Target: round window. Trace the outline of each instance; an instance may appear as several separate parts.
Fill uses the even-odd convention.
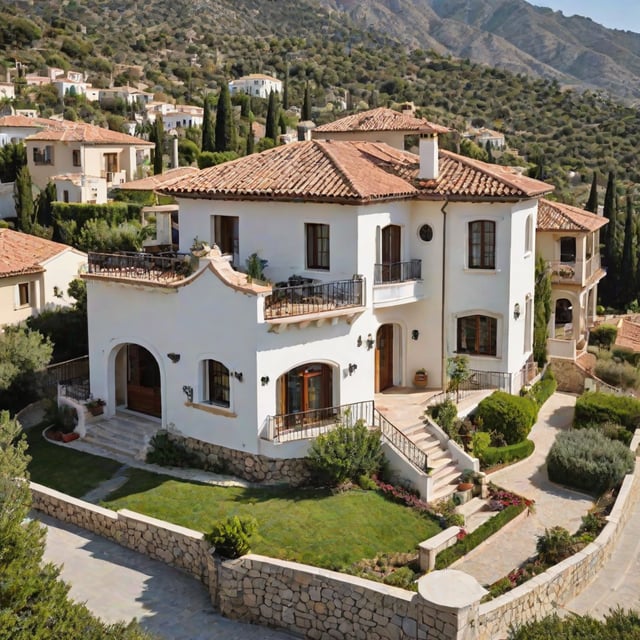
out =
[[[422,241],[428,242],[432,240],[433,236],[433,230],[431,226],[427,224],[423,224],[419,229],[419,236]]]

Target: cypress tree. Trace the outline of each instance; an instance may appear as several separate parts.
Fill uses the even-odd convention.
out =
[[[284,110],[288,110],[289,106],[289,95],[288,91],[289,75],[289,64],[287,63],[286,67],[286,71],[283,86],[283,92],[282,105]]]
[[[215,151],[235,151],[236,147],[236,136],[231,104],[230,95],[227,82],[225,80],[222,84],[218,100],[217,106],[215,126]]]
[[[277,138],[278,107],[275,93],[271,90],[269,96],[265,127],[265,137],[270,138],[275,141]]]
[[[551,316],[551,275],[546,263],[542,257],[538,256],[536,260],[535,271],[534,308],[533,356],[539,366],[543,366],[547,360],[547,349],[548,327]]]
[[[213,120],[211,112],[211,102],[210,97],[207,93],[204,100],[204,106],[201,145],[201,151],[213,152],[215,149],[215,136]]]
[[[311,103],[310,90],[308,80],[305,86],[305,88],[303,104],[301,114],[301,120],[306,121],[311,120]]]
[[[49,227],[53,225],[52,212],[52,204],[57,198],[56,188],[53,182],[49,181],[44,190],[42,190],[37,199],[37,210],[36,219],[38,223],[44,227]]]
[[[616,219],[617,215],[615,173],[609,172],[604,201],[603,214],[605,218],[609,221],[602,238],[603,244],[603,249],[602,254],[604,265],[607,270],[607,276],[602,282],[600,288],[600,294],[602,302],[605,306],[609,306],[615,303],[616,295],[618,288],[618,273],[617,264],[618,260],[616,227],[617,223]]]
[[[629,189],[626,195],[626,216],[623,248],[620,272],[619,293],[619,302],[624,308],[634,298],[635,284],[633,275],[635,272],[633,249],[633,241],[634,237],[633,228],[633,208],[632,195]]]
[[[246,155],[250,155],[254,153],[254,144],[255,142],[253,130],[253,120],[254,119],[250,118],[249,127],[246,143]]]
[[[24,166],[18,171],[14,185],[14,198],[18,229],[26,233],[31,233],[35,221],[34,210],[34,202],[32,190],[32,181],[28,167]]]
[[[286,120],[284,115],[284,111],[280,110],[279,116],[278,127],[279,125],[280,134],[285,135],[287,132],[287,127]]]
[[[163,170],[163,159],[164,137],[164,129],[162,117],[157,115],[154,123],[153,136],[155,144],[154,153],[154,159],[153,166],[155,175],[161,174]]]
[[[593,213],[597,213],[598,204],[597,183],[597,173],[598,172],[594,171],[592,181],[591,188],[588,200],[585,206],[585,210]]]

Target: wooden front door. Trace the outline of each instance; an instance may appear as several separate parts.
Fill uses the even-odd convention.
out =
[[[161,387],[159,366],[153,355],[146,349],[138,345],[130,344],[127,348],[127,408],[134,411],[161,418]]]
[[[393,362],[394,358],[393,347],[393,325],[386,324],[381,326],[378,330],[376,338],[376,392],[381,392],[388,388],[393,386]]]
[[[280,413],[289,416],[287,426],[298,424],[298,415],[308,422],[313,422],[321,419],[330,413],[332,402],[332,371],[328,365],[320,363],[313,363],[296,368],[280,377]]]
[[[397,225],[388,225],[382,229],[382,234],[381,238],[382,244],[381,250],[382,264],[382,282],[391,282],[400,280],[401,242],[401,227]]]

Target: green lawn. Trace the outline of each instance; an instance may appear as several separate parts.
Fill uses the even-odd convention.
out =
[[[28,468],[32,480],[36,482],[76,497],[81,497],[104,481],[110,478],[122,466],[119,462],[73,450],[67,447],[54,444],[42,437],[42,427],[34,427],[26,432],[29,446],[28,453],[32,458]]]
[[[129,481],[109,497],[103,505],[113,509],[125,508],[201,531],[207,532],[214,522],[229,515],[252,515],[258,520],[258,533],[252,545],[252,552],[278,558],[292,560],[318,566],[337,569],[380,553],[413,552],[420,542],[438,533],[441,529],[436,522],[410,509],[391,502],[375,492],[355,490],[333,495],[328,490],[316,489],[217,487],[186,482],[139,470],[131,470]]]

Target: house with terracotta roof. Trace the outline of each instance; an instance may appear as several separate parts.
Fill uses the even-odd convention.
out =
[[[0,229],[0,326],[17,323],[48,308],[70,305],[73,301],[67,295],[67,289],[69,284],[87,264],[87,255],[69,246],[9,229]]]
[[[595,324],[598,282],[606,275],[600,260],[600,230],[608,221],[602,216],[568,205],[541,199],[538,209],[536,237],[536,251],[549,265],[552,283],[552,315],[549,329],[548,352],[551,357],[575,360],[587,348],[588,330]]]
[[[153,144],[139,138],[82,122],[52,121],[56,123],[45,127],[25,139],[27,154],[27,164],[34,184],[42,190],[50,180],[55,182],[58,200],[66,202],[88,202],[101,203],[106,202],[108,189],[138,177],[138,167],[148,160]]]
[[[532,357],[535,228],[538,200],[553,187],[500,166],[483,163],[438,148],[438,126],[421,120],[412,131],[420,135],[418,155],[382,142],[357,140],[312,140],[293,143],[202,170],[161,189],[179,202],[181,252],[198,249],[188,263],[182,258],[90,254],[87,274],[91,392],[106,400],[107,417],[124,408],[153,416],[160,427],[204,453],[226,461],[236,474],[255,479],[290,478],[295,463],[306,454],[310,440],[340,419],[360,419],[388,430],[388,440],[407,438],[393,430],[373,406],[377,393],[397,387],[411,387],[416,370],[426,369],[431,389],[442,389],[447,383],[447,360],[457,354],[467,355],[476,380],[518,393]],[[393,451],[425,496],[433,497],[424,454],[415,458],[393,445]]]

